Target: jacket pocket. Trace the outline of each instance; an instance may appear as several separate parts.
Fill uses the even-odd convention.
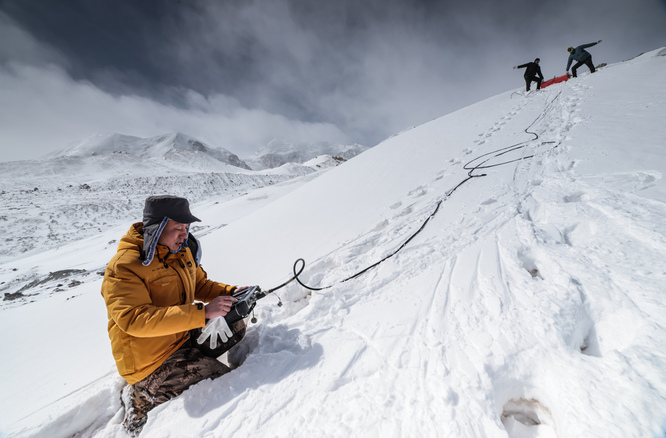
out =
[[[182,304],[182,296],[183,286],[180,277],[175,273],[159,277],[154,279],[149,283],[148,287],[151,299],[153,305],[159,307],[165,307],[178,305]]]

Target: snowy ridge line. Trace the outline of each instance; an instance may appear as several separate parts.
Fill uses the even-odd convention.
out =
[[[536,136],[533,139],[521,142],[483,154],[471,160],[463,166],[463,169],[469,170],[468,177],[463,180],[445,194],[443,198],[438,200],[433,211],[423,222],[420,227],[395,250],[383,258],[360,271],[338,282],[341,283],[354,279],[374,268],[394,256],[410,243],[426,226],[431,219],[437,214],[442,203],[446,200],[451,197],[454,192],[464,184],[472,179],[487,176],[487,174],[473,175],[474,170],[497,167],[515,162],[533,158],[541,153],[536,153],[507,161],[486,166],[482,166],[492,159],[513,151],[521,149],[540,138],[539,133],[527,131],[541,119],[542,119],[562,93],[561,90],[546,106],[542,112],[537,116],[533,122],[524,129],[524,132]],[[295,261],[292,269],[293,273],[293,277],[280,285],[273,288],[266,292],[267,295],[287,285],[295,280],[304,288],[313,291],[319,291],[331,288],[335,283],[325,286],[319,288],[307,285],[301,281],[300,276],[305,268],[305,260],[300,258]],[[467,167],[472,163],[486,156],[491,156],[478,165],[471,167]],[[548,142],[541,142],[541,145],[548,144],[555,144],[549,150],[559,147],[559,142],[550,141]],[[296,269],[299,263],[302,263],[300,269]]]

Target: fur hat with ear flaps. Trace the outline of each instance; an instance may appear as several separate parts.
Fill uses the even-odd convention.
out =
[[[145,254],[145,258],[142,263],[146,266],[150,264],[154,258],[155,250],[161,234],[169,219],[180,223],[187,224],[200,221],[197,217],[193,216],[189,208],[189,203],[187,199],[169,195],[163,195],[161,196],[151,196],[146,199],[143,214],[143,227],[144,237],[143,250]]]
[[[169,195],[163,195],[161,196],[151,196],[146,199],[143,214],[143,220],[144,228],[154,224],[159,223],[166,217],[179,223],[188,224],[201,221],[197,217],[193,216],[190,211],[188,199]]]

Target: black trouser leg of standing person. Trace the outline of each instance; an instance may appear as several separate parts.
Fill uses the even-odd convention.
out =
[[[578,61],[572,68],[572,75],[575,79],[577,76],[577,69],[583,65],[585,63]]]
[[[524,78],[526,82],[526,91],[530,91],[531,82],[533,82],[533,81],[537,83],[537,90],[541,88],[541,85],[542,79],[537,76],[531,77],[525,76]]]
[[[577,77],[577,69],[583,65],[585,65],[589,68],[591,73],[595,73],[595,68],[592,61],[592,57],[590,56],[585,59],[585,60],[577,62],[573,67],[572,69],[572,73],[573,77]]]

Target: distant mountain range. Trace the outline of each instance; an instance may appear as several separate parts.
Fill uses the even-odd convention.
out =
[[[223,148],[215,148],[185,134],[177,132],[149,138],[142,138],[114,133],[110,134],[97,134],[85,139],[77,144],[53,155],[52,157],[70,157],[77,156],[81,157],[101,155],[113,153],[128,153],[145,159],[160,159],[176,154],[190,153],[195,154],[203,154],[222,162],[237,167],[250,170],[250,167],[231,152]]]
[[[335,157],[340,161],[345,161],[370,148],[358,144],[344,145],[326,142],[306,143],[308,142],[292,143],[282,140],[274,140],[246,159],[241,159],[235,154],[221,147],[214,147],[183,133],[178,132],[147,138],[142,138],[114,133],[93,135],[59,152],[52,154],[47,158],[78,157],[97,156],[114,153],[127,153],[142,158],[155,161],[177,161],[181,166],[184,158],[189,163],[187,167],[199,169],[209,167],[211,159],[247,170],[262,170],[276,168],[289,163],[303,164],[312,159],[324,155]]]
[[[287,163],[304,163],[317,156],[326,155],[339,158],[343,161],[350,159],[370,148],[358,144],[350,145],[344,145],[327,142],[307,143],[303,142],[299,143],[292,143],[282,140],[273,140],[266,146],[260,149],[250,157],[245,160],[254,170],[279,167]]]
[[[356,145],[352,147],[325,143],[318,144],[273,142],[246,162],[228,150],[211,146],[183,133],[171,133],[154,137],[142,138],[119,134],[97,134],[43,159],[0,163],[0,222],[3,226],[4,238],[0,243],[0,261],[28,252],[52,248],[71,240],[88,237],[119,224],[130,223],[140,218],[145,197],[158,194],[171,194],[186,197],[193,203],[213,198],[231,198],[240,196],[254,189],[317,173],[338,165],[368,148]]]

